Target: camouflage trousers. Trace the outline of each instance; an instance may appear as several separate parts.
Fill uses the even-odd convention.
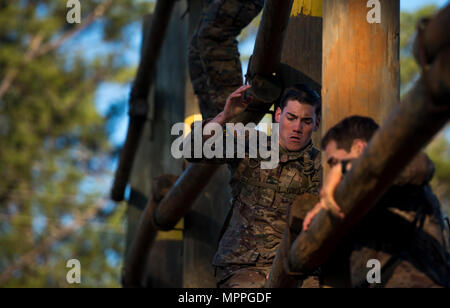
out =
[[[270,266],[255,266],[253,267],[232,266],[228,267],[216,267],[217,288],[264,288],[266,281],[271,268]]]
[[[237,42],[236,38],[240,33],[260,12],[264,4],[264,0],[205,0],[202,16],[191,42],[189,49],[189,69],[194,91],[199,100],[200,109],[204,118],[213,117],[223,110],[227,97],[243,83],[242,71]]]
[[[267,278],[271,270],[271,266],[240,267],[234,266],[224,268],[218,267],[216,268],[217,288],[264,288],[267,281]],[[319,277],[313,276],[302,281],[298,281],[298,288],[319,288],[320,286]]]

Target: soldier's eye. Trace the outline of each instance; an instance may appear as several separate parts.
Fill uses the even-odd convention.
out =
[[[335,159],[330,159],[328,162],[329,166],[332,167],[334,167],[337,163],[338,165],[338,161]]]

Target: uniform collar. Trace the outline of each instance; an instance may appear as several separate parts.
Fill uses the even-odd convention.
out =
[[[310,141],[308,145],[306,147],[299,151],[294,151],[294,152],[284,149],[281,145],[279,146],[280,162],[284,163],[289,161],[298,160],[299,158],[307,156],[309,158],[311,154],[313,147],[312,141]]]

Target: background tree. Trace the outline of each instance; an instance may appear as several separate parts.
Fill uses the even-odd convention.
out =
[[[66,19],[66,1],[27,0],[23,1],[8,0],[0,2],[0,137],[0,286],[8,287],[69,286],[66,281],[66,261],[73,258],[80,259],[82,268],[82,286],[120,286],[120,261],[124,248],[123,215],[124,205],[116,205],[108,201],[109,186],[104,180],[112,177],[111,166],[115,151],[108,138],[116,119],[126,102],[118,102],[103,116],[95,105],[95,92],[104,81],[129,83],[134,73],[123,53],[129,43],[127,27],[140,22],[143,15],[151,11],[154,3],[150,1],[122,0],[81,0],[82,24],[67,24]],[[98,37],[97,44],[87,46],[81,42],[89,36]]]

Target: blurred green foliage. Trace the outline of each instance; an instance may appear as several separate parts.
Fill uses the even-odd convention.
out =
[[[423,7],[416,11],[412,12],[401,12],[401,17],[400,49],[401,78],[401,93],[404,94],[404,93],[415,79],[419,76],[419,68],[412,54],[413,42],[417,29],[417,23],[421,18],[430,16],[437,11],[437,7],[433,5],[429,5]]]
[[[124,250],[124,205],[108,202],[109,184],[104,180],[112,178],[111,165],[115,149],[109,144],[108,127],[113,127],[118,105],[124,106],[127,102],[118,102],[103,117],[97,110],[94,99],[97,88],[103,82],[129,83],[132,79],[136,68],[129,66],[123,57],[123,51],[129,44],[129,38],[124,30],[130,25],[141,20],[144,14],[153,10],[153,1],[122,0],[118,1],[81,0],[82,24],[70,24],[66,23],[66,1],[22,0],[0,1],[0,126],[0,287],[71,287],[66,281],[66,262],[73,258],[80,260],[82,269],[82,287],[120,287],[121,258]],[[97,7],[105,6],[106,12],[89,25],[85,22]],[[79,43],[82,37],[98,35],[96,43],[88,46]],[[87,217],[86,213],[98,207],[98,214]],[[70,225],[74,231],[63,233]]]

